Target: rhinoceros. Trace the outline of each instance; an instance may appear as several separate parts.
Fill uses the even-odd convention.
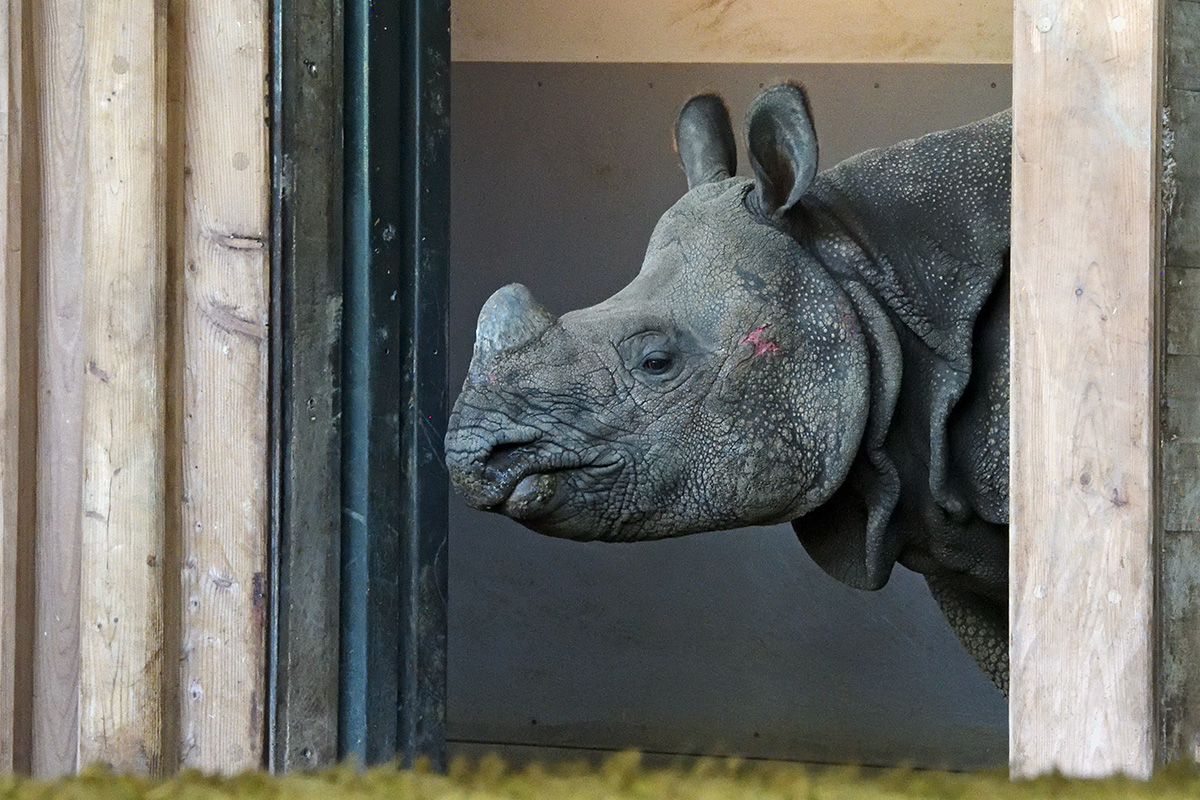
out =
[[[520,284],[505,285],[488,299],[479,316],[472,360],[445,437],[445,453],[452,484],[474,508],[502,513],[543,534],[579,540],[626,542],[790,521],[808,554],[828,573],[854,588],[882,588],[897,562],[922,574],[950,624],[985,673],[1007,692],[1008,308],[1011,113],[1005,112],[966,126],[862,153],[818,174],[818,147],[807,96],[798,85],[782,84],[762,91],[747,110],[744,137],[754,178],[736,177],[737,148],[726,105],[716,94],[693,97],[678,114],[674,136],[689,190],[659,219],[639,273],[625,288],[600,304],[554,317]]]

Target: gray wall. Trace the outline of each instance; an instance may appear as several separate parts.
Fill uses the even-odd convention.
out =
[[[918,576],[898,567],[888,587],[874,594],[852,590],[829,578],[811,563],[788,526],[706,534],[668,541],[627,545],[581,544],[538,536],[503,518],[470,510],[456,497],[451,500],[448,727],[452,741],[595,749],[633,747],[660,753],[723,753],[816,761],[965,767],[1006,763],[1006,704],[957,643]],[[715,89],[725,96],[737,121],[760,86],[797,78],[809,88],[825,166],[867,148],[967,122],[1009,106],[1010,78],[1007,66],[799,65],[599,65],[456,63],[453,68],[453,198],[449,378],[456,389],[466,374],[476,312],[493,289],[512,281],[524,282],[555,313],[601,301],[630,280],[638,269],[647,238],[658,217],[686,188],[670,144],[675,110],[694,92]]]

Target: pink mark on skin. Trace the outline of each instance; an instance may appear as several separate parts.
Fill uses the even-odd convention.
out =
[[[848,311],[842,313],[842,324],[846,331],[852,334],[857,334],[858,332],[857,319],[855,315]]]
[[[772,325],[766,324],[754,329],[750,332],[741,340],[739,344],[753,344],[755,348],[754,356],[760,356],[766,354],[778,353],[781,349],[775,341],[763,340],[763,334]]]

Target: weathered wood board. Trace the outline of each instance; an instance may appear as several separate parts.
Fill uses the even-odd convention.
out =
[[[0,431],[0,767],[52,778],[96,761],[134,772],[167,773],[181,765],[228,772],[261,766],[264,743],[269,471],[267,419],[269,202],[267,81],[269,5],[257,0],[193,0],[171,4],[146,0],[0,0]]]
[[[28,219],[25,248],[30,264],[30,280],[25,295],[30,305],[27,330],[37,332],[26,345],[26,363],[37,372],[28,382],[32,403],[22,432],[29,440],[27,463],[37,486],[22,497],[33,526],[33,584],[29,596],[36,596],[32,648],[32,773],[46,777],[73,772],[77,764],[79,715],[81,502],[83,430],[84,181],[84,40],[82,0],[38,0],[24,5],[29,13],[25,72],[27,123],[25,212]]]
[[[152,0],[111,0],[85,5],[86,145],[84,243],[87,265],[84,284],[84,459],[81,567],[79,759],[82,765],[101,761],[117,769],[162,774],[174,768],[176,749],[168,734],[166,681],[178,663],[167,629],[163,573],[179,568],[168,561],[165,505],[165,428],[167,231],[166,226],[166,5]]]
[[[0,6],[0,181],[4,182],[0,194],[0,773],[13,771],[15,758],[17,675],[17,626],[31,624],[17,607],[18,504],[18,477],[21,278],[22,264],[21,241],[21,157],[22,135],[21,96],[22,8],[19,2],[5,0]]]
[[[1157,433],[1156,393],[1159,256],[1159,7],[1127,0],[1102,4],[1017,0],[1014,27],[1014,123],[1012,297],[1011,649],[1010,762],[1015,777],[1059,770],[1078,777],[1122,772],[1145,777],[1155,760],[1154,624]]]
[[[269,202],[266,14],[260,0],[194,0],[178,6],[172,21],[172,44],[185,53],[186,74],[172,76],[181,86],[179,117],[184,139],[182,171],[182,261],[176,272],[182,275],[180,323],[183,349],[171,355],[181,381],[182,471],[181,582],[182,614],[180,766],[231,773],[260,766],[263,759],[267,599],[268,423],[267,419]]]

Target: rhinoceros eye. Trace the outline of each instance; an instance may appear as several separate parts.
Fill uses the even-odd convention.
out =
[[[655,353],[646,357],[641,364],[641,369],[647,373],[653,375],[661,375],[667,373],[673,367],[673,360],[668,354],[660,353]]]
[[[668,384],[680,375],[689,362],[689,351],[680,346],[680,336],[657,329],[645,329],[626,338],[617,344],[617,350],[623,363],[623,367],[631,373],[635,379],[646,385],[656,387]]]

